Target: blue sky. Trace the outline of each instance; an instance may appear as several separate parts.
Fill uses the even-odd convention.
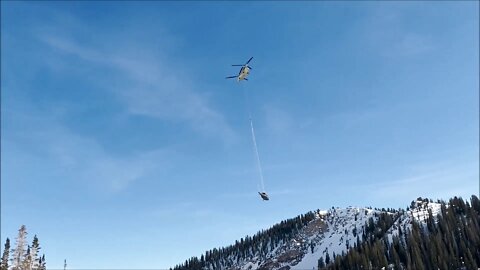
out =
[[[37,233],[50,268],[62,268],[64,259],[73,268],[168,268],[206,250],[231,244],[240,238],[307,211],[338,206],[405,207],[418,196],[441,199],[459,196],[468,198],[479,190],[478,2],[197,2],[2,2],[1,203],[2,248],[6,237],[14,238],[20,225],[26,224],[31,239]],[[254,159],[245,100],[242,91],[248,92],[267,191],[272,200],[264,203],[256,193],[259,181]],[[230,64],[241,64],[252,56],[253,70],[247,83],[223,79],[239,71]]]

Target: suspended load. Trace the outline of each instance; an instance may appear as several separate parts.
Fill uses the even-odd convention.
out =
[[[262,199],[265,200],[269,200],[268,194],[265,192],[258,192]]]

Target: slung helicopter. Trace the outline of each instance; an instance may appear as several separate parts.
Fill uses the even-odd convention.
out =
[[[268,194],[265,192],[258,192],[262,199],[265,200],[269,200]]]
[[[238,75],[234,76],[225,77],[227,78],[225,79],[237,78],[237,81],[246,80],[246,81],[249,79],[245,78],[249,75],[249,71],[253,68],[248,65],[249,63],[253,58],[252,56],[244,65],[231,65],[234,66],[241,66],[241,68]]]

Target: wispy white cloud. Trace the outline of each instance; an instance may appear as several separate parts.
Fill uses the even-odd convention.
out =
[[[149,54],[148,50],[132,45],[118,52],[107,51],[62,37],[50,35],[41,35],[40,39],[60,54],[69,54],[75,56],[89,64],[108,69],[119,74],[116,80],[128,80],[128,83],[119,83],[115,85],[128,85],[120,87],[98,82],[109,91],[115,94],[126,107],[128,112],[133,115],[140,115],[154,118],[164,121],[171,121],[190,126],[194,131],[203,135],[220,138],[226,142],[230,142],[236,136],[222,114],[213,108],[207,97],[195,90],[194,83],[189,80],[187,75],[168,64],[166,60]]]
[[[8,110],[3,109],[5,123],[8,127],[8,132],[4,133],[2,140],[4,153],[9,156],[4,163],[8,179],[12,180],[32,177],[47,181],[49,185],[54,185],[60,181],[70,182],[86,187],[96,187],[96,190],[112,192],[118,192],[124,190],[137,181],[144,180],[154,174],[160,178],[173,166],[171,162],[173,154],[169,149],[154,149],[124,157],[112,154],[105,150],[100,143],[91,138],[77,134],[66,128],[60,120],[60,113],[50,113],[38,110],[23,102],[22,109],[11,103]]]

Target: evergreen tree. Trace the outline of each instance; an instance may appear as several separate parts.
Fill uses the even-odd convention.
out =
[[[31,250],[29,245],[27,248],[27,249],[24,260],[23,259],[21,269],[24,270],[31,270],[30,266],[31,264],[32,259],[31,256]]]
[[[474,195],[472,195],[471,200],[471,207],[478,213],[480,213],[480,202],[479,198]]]
[[[328,250],[325,257],[325,262],[327,266],[330,262],[330,258]]]
[[[23,224],[19,230],[19,231],[18,235],[16,239],[16,245],[14,249],[12,249],[12,270],[21,270],[23,263],[25,259],[26,247],[26,237],[27,233],[25,224],[24,226]]]
[[[319,261],[318,259],[318,269],[321,269],[325,267],[325,263],[323,259],[323,257],[320,257]]]
[[[42,270],[46,270],[46,266],[45,255],[43,254],[39,261],[39,268],[37,269]]]
[[[9,238],[7,238],[5,244],[3,253],[2,258],[0,264],[0,270],[8,270],[9,266],[8,262],[9,260],[10,245],[10,241]]]
[[[38,253],[41,248],[40,249],[39,242],[36,234],[33,239],[32,245],[30,251],[30,258],[29,265],[30,269],[34,270],[38,270],[39,266],[40,266],[39,263]]]

